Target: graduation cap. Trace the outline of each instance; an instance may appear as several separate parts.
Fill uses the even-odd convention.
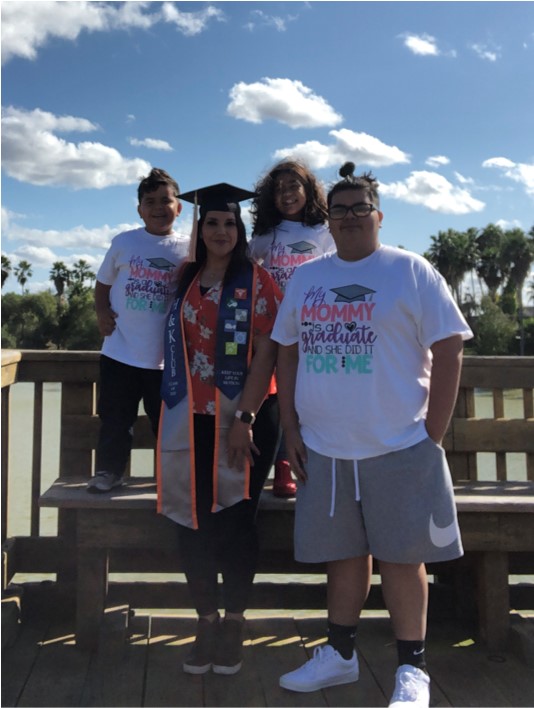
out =
[[[158,258],[146,258],[151,266],[152,267],[160,270],[169,271],[174,268],[174,264],[165,258],[160,257]]]
[[[180,199],[188,202],[194,204],[193,226],[192,231],[189,252],[189,260],[194,262],[195,258],[198,223],[198,211],[200,208],[200,218],[204,217],[208,211],[214,211],[230,212],[240,215],[240,209],[239,202],[247,200],[256,196],[254,192],[231,185],[227,183],[219,183],[180,194]]]
[[[337,295],[335,302],[344,302],[365,301],[365,295],[377,292],[373,290],[357,284],[356,284],[335,288],[329,289]]]
[[[299,242],[288,244],[288,247],[292,249],[292,253],[300,253],[302,254],[312,252],[315,248],[314,244],[304,241],[299,241]]]

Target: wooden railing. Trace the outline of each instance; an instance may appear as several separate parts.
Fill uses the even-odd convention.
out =
[[[52,382],[61,384],[59,459],[58,477],[89,475],[94,469],[93,455],[99,424],[96,408],[99,373],[98,352],[20,351],[2,350],[2,541],[7,538],[9,527],[9,454],[11,433],[9,408],[11,387],[22,382],[34,383],[33,419],[25,421],[28,433],[24,438],[24,445],[32,446],[31,469],[25,470],[31,489],[30,532],[17,554],[17,566],[25,572],[53,572],[54,538],[42,536],[38,500],[42,491],[43,467],[43,422],[48,414],[43,402],[43,383]],[[534,480],[534,359],[527,357],[465,357],[456,409],[444,442],[454,481],[480,479],[479,453],[488,453],[494,458],[495,480]],[[134,430],[134,448],[149,449],[154,447],[154,440],[145,415],[139,417]],[[506,409],[511,389],[522,412],[511,417]],[[58,537],[69,533],[68,520],[59,511]],[[484,390],[486,403],[490,409],[484,418],[479,412],[480,390]],[[521,460],[515,465],[519,472],[510,469],[509,453],[518,453]],[[143,470],[145,476],[154,470]]]

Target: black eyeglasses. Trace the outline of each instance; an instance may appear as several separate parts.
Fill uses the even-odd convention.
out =
[[[331,219],[338,220],[343,219],[350,210],[355,217],[365,217],[371,214],[372,211],[378,210],[377,207],[372,204],[364,203],[357,203],[350,206],[340,205],[342,204],[331,206],[328,211],[328,214]]]

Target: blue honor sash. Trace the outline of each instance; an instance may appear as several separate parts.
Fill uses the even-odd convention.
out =
[[[248,358],[250,347],[252,312],[253,306],[254,268],[252,264],[248,264],[230,282],[223,286],[220,298],[216,338],[215,377],[215,386],[227,397],[232,400],[242,391],[248,371]],[[191,288],[197,281],[198,275],[184,294],[173,303],[166,323],[164,344],[165,360],[161,391],[162,400],[172,409],[188,394],[187,385],[188,377],[186,369],[188,365],[183,320],[183,305]]]

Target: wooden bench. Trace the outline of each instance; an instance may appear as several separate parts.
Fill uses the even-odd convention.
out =
[[[40,499],[40,506],[74,511],[75,516],[77,572],[76,595],[76,637],[78,646],[93,647],[97,640],[100,621],[106,606],[110,555],[115,551],[133,551],[137,553],[147,550],[166,556],[165,562],[167,571],[170,563],[179,572],[177,538],[174,524],[156,512],[156,490],[153,478],[130,478],[122,488],[105,495],[87,494],[85,478],[58,479]],[[480,634],[492,651],[505,647],[509,627],[508,558],[509,552],[534,551],[534,482],[469,482],[454,485],[460,525],[465,551],[474,554]],[[268,490],[262,494],[259,515],[260,543],[263,570],[278,551],[282,555],[291,548],[294,499],[276,499]]]

